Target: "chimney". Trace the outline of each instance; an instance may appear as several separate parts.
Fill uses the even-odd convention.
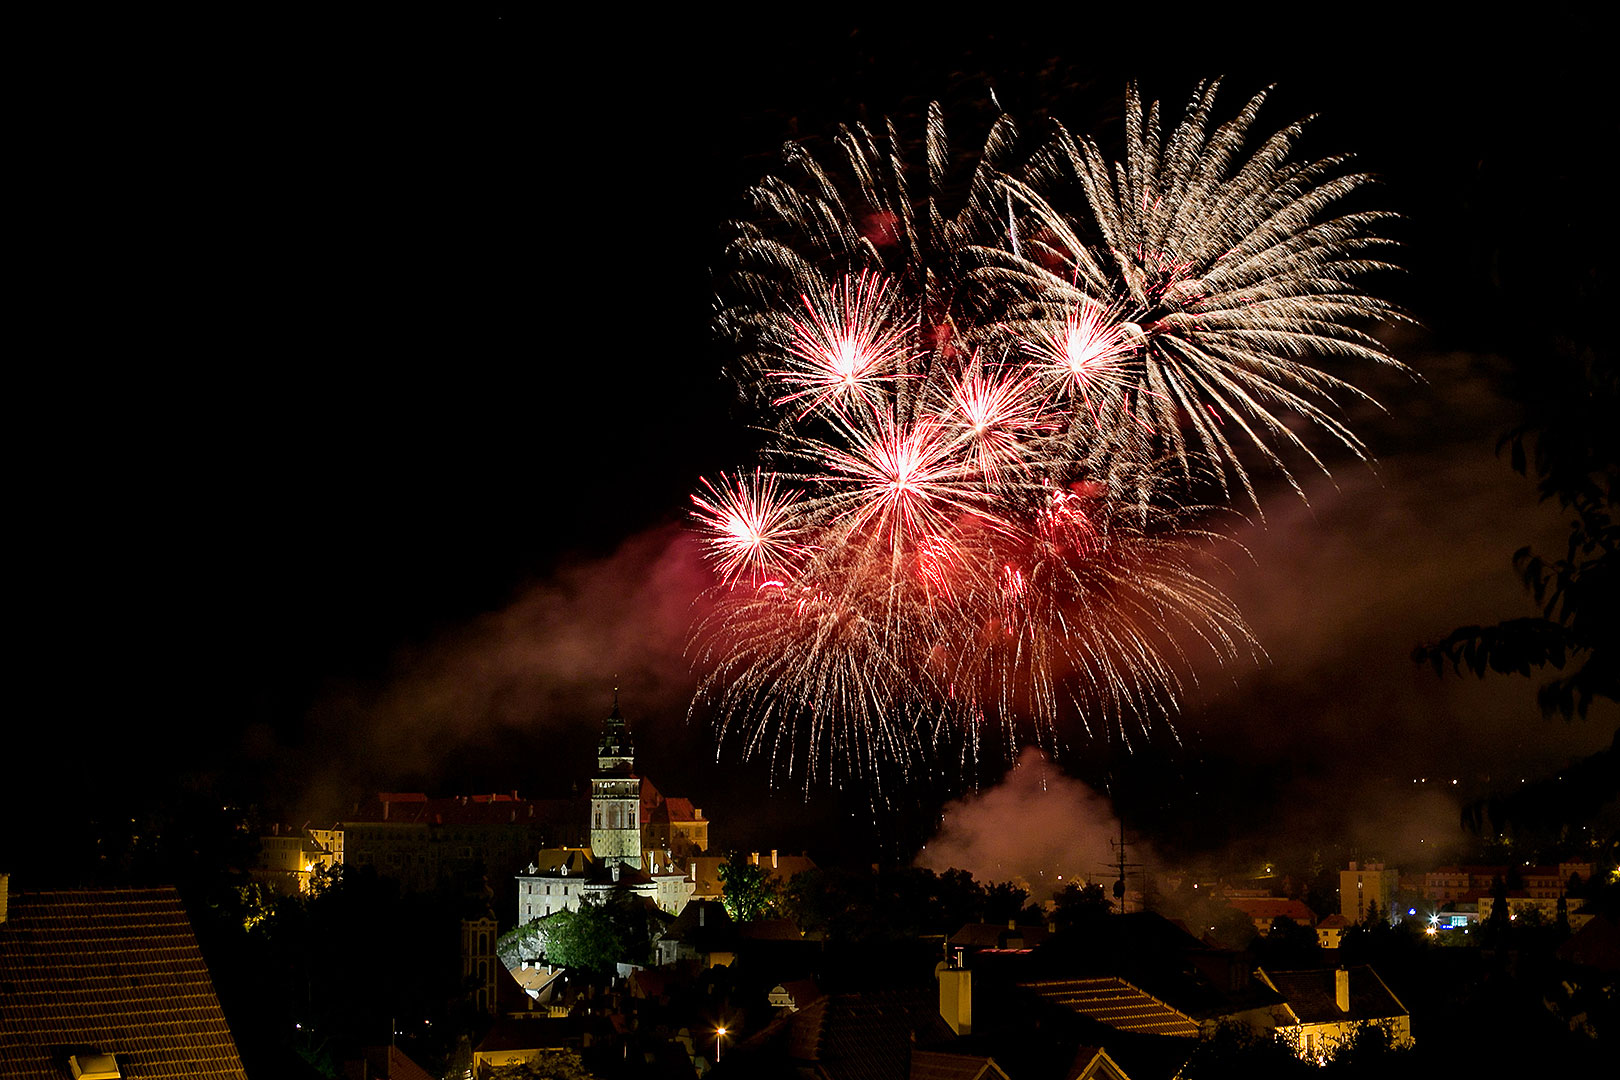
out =
[[[778,849],[771,849],[771,866],[773,870],[778,868]]]
[[[691,877],[695,883],[698,879],[698,863],[694,859],[691,863]]]
[[[755,851],[750,854],[749,863],[750,864],[758,867],[760,860],[759,852]]]
[[[941,1016],[957,1035],[971,1035],[971,970],[943,968],[936,973],[939,983],[939,1009]]]
[[[1357,861],[1351,860],[1348,865],[1349,871],[1356,871],[1359,869]]]
[[[1349,974],[1346,968],[1341,966],[1335,972],[1335,994],[1337,1006],[1341,1012],[1349,1013],[1350,1007]]]

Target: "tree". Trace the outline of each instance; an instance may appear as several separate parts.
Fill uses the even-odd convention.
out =
[[[763,866],[743,860],[733,853],[718,869],[718,876],[723,888],[722,902],[728,915],[734,920],[740,922],[752,921],[761,918],[774,909],[778,898],[778,888]]]
[[[541,1050],[533,1062],[493,1067],[486,1075],[489,1080],[591,1080],[592,1074],[586,1069],[579,1052],[567,1049]]]
[[[552,963],[589,972],[599,973],[609,971],[621,958],[624,943],[607,905],[585,903],[578,910],[564,909],[540,920],[544,929],[546,958]]]
[[[1315,931],[1286,917],[1273,918],[1270,930],[1255,940],[1254,947],[1258,965],[1273,970],[1282,970],[1319,967],[1323,965],[1323,957]]]
[[[1524,546],[1513,556],[1513,565],[1541,614],[1506,620],[1490,626],[1466,626],[1414,651],[1414,659],[1432,664],[1437,671],[1530,675],[1556,673],[1538,689],[1538,701],[1545,715],[1584,719],[1596,700],[1620,701],[1620,522],[1616,513],[1620,474],[1620,372],[1596,342],[1611,340],[1600,320],[1609,291],[1599,275],[1607,269],[1577,261],[1571,265],[1591,267],[1589,274],[1571,276],[1559,299],[1570,318],[1550,321],[1538,315],[1506,344],[1520,357],[1515,389],[1525,406],[1524,420],[1501,439],[1515,470],[1535,479],[1540,500],[1556,503],[1571,516],[1568,540],[1562,553],[1551,557]],[[1496,830],[1515,824],[1544,826],[1590,820],[1599,807],[1620,795],[1620,732],[1610,748],[1570,769],[1563,778],[1474,804],[1465,813],[1465,823],[1480,831],[1488,819]],[[1558,266],[1557,261],[1538,257],[1536,267]]]
[[[1094,883],[1081,885],[1071,883],[1054,896],[1052,920],[1059,930],[1067,930],[1079,925],[1096,922],[1109,916],[1113,910],[1113,905],[1102,886]]]
[[[1029,894],[1025,889],[1011,882],[990,883],[986,890],[985,909],[985,922],[999,924],[1017,920],[1022,916]]]

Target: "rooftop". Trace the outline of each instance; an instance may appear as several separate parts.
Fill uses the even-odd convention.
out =
[[[1330,968],[1293,971],[1262,972],[1262,977],[1282,995],[1289,1008],[1302,1023],[1331,1023],[1349,1020],[1359,1021],[1387,1019],[1407,1015],[1407,1011],[1369,965],[1357,965],[1347,969],[1349,978],[1349,1012],[1338,1009],[1336,998],[1335,970]]]
[[[10,895],[7,921],[0,925],[0,986],[4,987],[5,1007],[0,1012],[0,1076],[64,1076],[68,1049],[89,1047],[114,1056],[125,1076],[247,1080],[199,946],[177,892],[171,888],[60,891]]]

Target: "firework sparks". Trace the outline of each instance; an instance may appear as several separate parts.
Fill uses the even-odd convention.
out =
[[[1198,569],[1214,534],[1197,524],[1209,507],[1185,506],[1191,482],[1232,480],[1254,501],[1254,489],[1226,429],[1243,434],[1287,477],[1274,442],[1311,452],[1285,421],[1302,416],[1360,453],[1361,445],[1328,410],[1349,385],[1310,363],[1322,356],[1396,363],[1358,324],[1399,314],[1355,284],[1377,261],[1379,214],[1326,215],[1366,177],[1335,175],[1339,162],[1290,163],[1297,124],[1241,155],[1262,98],[1211,133],[1214,86],[1204,86],[1168,139],[1131,89],[1124,164],[1107,167],[1095,145],[1062,132],[1015,170],[1016,129],[1005,117],[994,126],[955,213],[946,208],[947,147],[937,106],[927,116],[924,169],[908,173],[898,132],[847,128],[837,141],[852,183],[790,146],[785,176],[766,178],[751,193],[761,219],[737,225],[715,327],[738,347],[737,378],[777,431],[765,453],[773,468],[704,485],[694,512],[720,581],[694,627],[691,653],[702,674],[697,702],[714,706],[720,733],[807,783],[843,775],[906,777],[949,743],[974,754],[987,729],[1049,745],[1066,717],[1087,732],[1130,740],[1132,730],[1172,716],[1191,648],[1225,661],[1255,647],[1238,612]],[[1077,176],[1085,201],[1066,215],[1041,192]]]
[[[722,478],[719,486],[702,481],[707,494],[693,494],[694,514],[711,559],[724,580],[731,583],[745,577],[758,584],[773,577],[788,575],[801,546],[794,539],[793,506],[797,496],[781,487],[778,477],[755,470],[751,477]]]
[[[858,399],[870,405],[877,400],[878,383],[904,369],[909,341],[904,323],[898,317],[887,280],[865,271],[858,276],[842,280],[829,289],[819,289],[802,297],[808,317],[788,320],[792,335],[787,356],[794,367],[771,374],[795,388],[774,402],[779,405],[810,398],[801,416],[829,403],[840,403]]]

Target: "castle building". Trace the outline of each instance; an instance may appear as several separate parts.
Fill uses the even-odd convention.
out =
[[[519,926],[564,909],[577,910],[583,902],[601,900],[614,891],[626,891],[651,899],[663,910],[678,915],[693,894],[696,882],[687,869],[692,857],[702,855],[708,848],[708,820],[686,797],[665,797],[648,779],[636,775],[634,743],[616,698],[603,727],[591,789],[588,847],[542,847],[517,878]]]
[[[592,780],[591,811],[591,849],[596,859],[605,863],[617,863],[639,867],[642,853],[641,820],[641,780],[634,775],[634,747],[615,697],[615,704],[605,724],[598,748],[596,777]]]

